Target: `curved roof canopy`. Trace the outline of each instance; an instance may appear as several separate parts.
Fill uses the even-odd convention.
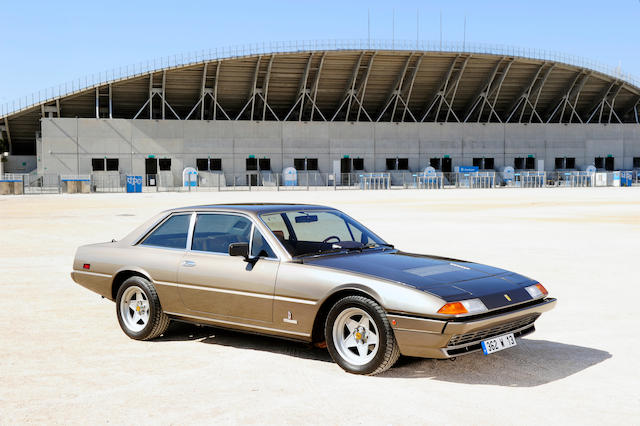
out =
[[[215,60],[163,69],[95,86],[33,106],[0,119],[4,140],[10,141],[13,154],[34,154],[35,137],[41,117],[121,118],[130,119],[328,121],[405,122],[558,123],[637,123],[640,88],[609,75],[585,68],[546,60],[489,54],[419,51],[375,50],[327,50],[266,54]]]

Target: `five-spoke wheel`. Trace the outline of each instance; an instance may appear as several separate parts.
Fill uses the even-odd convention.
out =
[[[328,314],[325,326],[325,335],[328,349],[335,362],[348,372],[359,374],[378,374],[390,368],[397,360],[399,356],[399,349],[385,312],[380,305],[368,297],[354,295],[345,297],[336,302]]]
[[[122,320],[130,331],[138,332],[146,326],[149,320],[149,313],[150,307],[148,299],[141,288],[134,285],[126,289],[120,301],[120,315]]]
[[[169,324],[169,318],[162,310],[158,296],[154,287],[147,279],[139,276],[132,276],[124,281],[117,293],[116,302],[117,315],[119,323],[123,331],[130,337],[137,340],[146,340],[155,338],[165,332]]]
[[[356,307],[352,307],[344,310],[340,313],[333,325],[333,339],[336,349],[340,355],[351,363],[357,365],[363,365],[371,361],[377,353],[379,345],[378,330],[371,316],[361,309]]]

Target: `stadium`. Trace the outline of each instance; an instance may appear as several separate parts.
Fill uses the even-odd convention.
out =
[[[618,295],[637,295],[638,271],[634,268],[640,236],[640,80],[589,60],[546,51],[493,45],[387,40],[277,42],[181,54],[115,68],[38,92],[39,82],[98,61],[109,64],[129,55],[147,58],[147,49],[177,49],[192,43],[241,39],[251,32],[264,38],[363,33],[365,6],[384,19],[412,14],[408,4],[273,2],[151,5],[143,2],[25,4],[11,1],[4,8],[6,74],[0,100],[27,84],[37,91],[0,108],[0,219],[2,226],[0,341],[6,342],[0,367],[0,413],[13,423],[131,423],[131,419],[158,424],[262,424],[424,423],[493,425],[500,417],[540,424],[621,423],[640,416],[638,371],[630,368],[640,356],[636,309],[621,309]],[[343,372],[325,347],[174,320],[164,335],[146,342],[131,339],[119,329],[118,305],[74,283],[70,276],[78,246],[124,246],[125,236],[162,212],[185,206],[262,203],[323,205],[343,211],[402,252],[446,260],[456,270],[465,262],[495,267],[536,279],[559,301],[558,307],[535,322],[535,334],[518,337],[516,346],[494,354],[469,353],[453,361],[404,357],[379,377],[357,377]],[[636,12],[628,6],[557,4],[416,3],[428,20],[420,28],[435,34],[438,8],[460,25],[466,8],[472,23],[469,33],[495,40],[511,39],[586,51],[635,68],[630,33]],[[255,323],[266,329],[304,323],[298,307],[280,315],[278,290],[296,284],[315,285],[304,271],[285,279],[284,269],[305,266],[299,263],[237,258],[243,276],[213,283],[211,295],[251,294],[272,307],[271,319]],[[204,282],[229,271],[226,255],[195,250],[148,247],[150,258],[167,272],[152,279],[182,298],[186,272]],[[452,268],[419,269],[407,263],[403,271],[443,289]],[[108,255],[79,263],[99,283],[99,266],[115,264]],[[336,262],[370,255],[362,249],[317,256]],[[632,187],[614,187],[623,170],[635,177]],[[481,279],[452,284],[452,292],[493,281]],[[427,170],[443,177],[444,185],[427,186]],[[197,172],[196,187],[183,185],[185,170]],[[371,191],[374,179],[388,179],[390,190]],[[521,181],[496,183],[509,167]],[[198,220],[191,220],[186,238],[192,243]],[[245,277],[253,277],[254,289],[238,288]],[[277,268],[277,277],[262,279],[265,268]],[[494,281],[512,283],[515,276],[506,272]],[[285,180],[292,169],[298,177],[295,187]],[[344,290],[361,291],[360,277]],[[411,33],[411,21],[402,19],[403,33]],[[225,315],[220,324],[243,321]],[[591,187],[604,175],[606,187]],[[387,266],[373,259],[368,263],[383,270]],[[472,177],[494,177],[471,185]],[[517,304],[503,312],[517,315]],[[439,335],[426,332],[415,339]]]
[[[45,175],[146,175],[145,185],[181,186],[183,169],[191,166],[204,175],[216,176],[216,185],[259,185],[289,167],[318,174],[324,185],[337,173],[418,172],[429,166],[448,174],[460,166],[474,166],[479,170],[498,170],[510,166],[517,170],[582,170],[588,166],[605,171],[640,168],[639,87],[629,78],[577,61],[542,52],[505,48],[424,45],[398,42],[323,43],[314,42],[224,50],[151,63],[92,77],[51,94],[39,94],[39,100],[4,112],[0,120],[3,150],[9,152],[5,172]]]

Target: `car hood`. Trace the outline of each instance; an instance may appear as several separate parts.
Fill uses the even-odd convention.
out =
[[[531,295],[523,288],[536,282],[528,278],[499,268],[476,263],[434,256],[413,254],[395,250],[374,250],[367,252],[310,257],[303,260],[305,264],[358,273],[398,282],[435,295],[448,302],[476,298],[480,298],[488,309],[492,309],[531,300]]]

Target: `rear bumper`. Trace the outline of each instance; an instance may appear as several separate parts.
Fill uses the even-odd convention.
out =
[[[111,291],[112,277],[111,275],[98,273],[94,272],[73,270],[70,274],[73,281],[90,290],[98,294],[107,298],[112,299]]]
[[[431,358],[449,358],[481,350],[480,341],[503,334],[512,333],[518,338],[535,331],[534,323],[542,313],[550,310],[555,307],[557,300],[552,298],[547,298],[538,304],[474,320],[462,321],[450,321],[420,318],[397,315],[388,315],[388,319],[392,322],[395,336],[402,354],[408,356]]]

